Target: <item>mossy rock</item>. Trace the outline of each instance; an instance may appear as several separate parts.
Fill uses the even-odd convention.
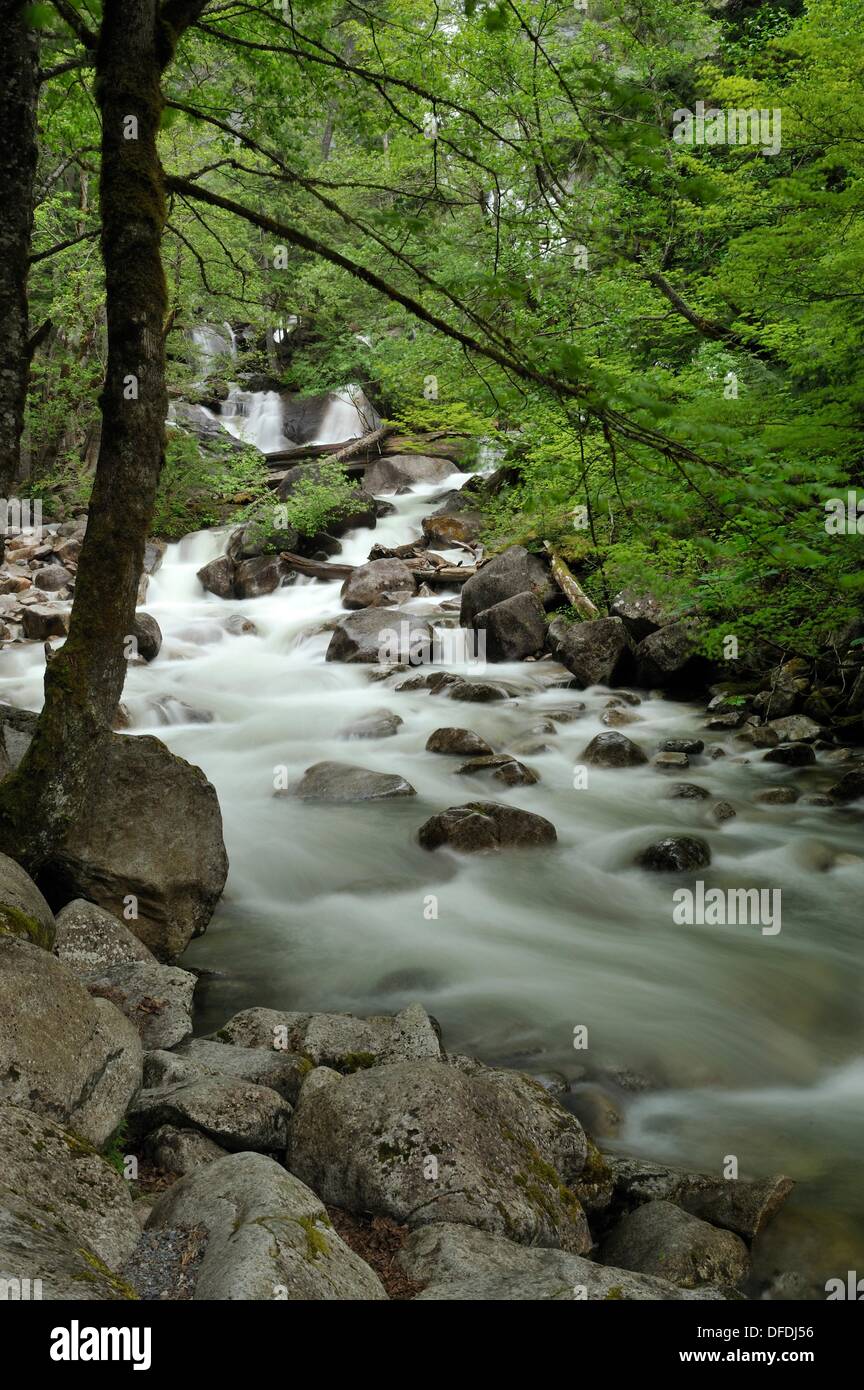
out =
[[[54,944],[55,930],[24,911],[10,904],[2,903],[0,907],[0,934],[26,939],[35,945],[50,951]]]

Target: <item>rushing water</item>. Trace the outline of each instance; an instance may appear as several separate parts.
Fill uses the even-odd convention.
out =
[[[818,790],[837,775],[828,764],[793,772],[761,761],[734,762],[739,747],[725,739],[728,758],[699,760],[685,777],[712,789],[712,801],[664,800],[667,778],[651,767],[591,772],[586,789],[573,787],[582,748],[599,731],[609,692],[548,688],[563,672],[553,662],[496,666],[484,674],[518,686],[516,697],[499,704],[466,704],[372,680],[367,667],[324,662],[330,633],[321,626],[342,613],[338,584],[299,580],[268,597],[227,602],[203,592],[195,571],[224,548],[225,533],[209,531],[170,546],[145,605],[163,628],[164,648],[151,666],[130,668],[124,699],[134,732],[152,732],[207,773],[219,793],[231,866],[226,892],[206,936],[191,945],[184,963],[218,972],[201,987],[201,1031],[251,1005],[331,1011],[392,1012],[416,997],[440,1019],[449,1048],[576,1079],[624,1068],[649,1078],[652,1089],[610,1088],[624,1116],[617,1146],[720,1173],[726,1155],[736,1154],[742,1176],[786,1170],[802,1184],[771,1239],[791,1233],[803,1273],[820,1279],[864,1266],[859,1162],[864,1124],[862,999],[860,815],[801,805],[755,806],[753,791],[786,780]],[[633,868],[634,855],[652,841],[677,830],[698,833],[711,845],[713,864],[702,876],[710,885],[782,888],[782,931],[769,937],[754,927],[675,926],[669,881]],[[433,812],[480,796],[508,802],[551,818],[560,836],[554,849],[463,858],[420,850],[415,830]],[[274,777],[283,766],[292,780],[322,758],[405,775],[418,792],[414,799],[333,807],[274,796]],[[542,775],[537,785],[509,790],[455,774],[461,760],[426,753],[428,734],[442,725],[467,726],[500,750],[523,737],[538,737],[549,749],[523,759]],[[393,498],[397,513],[344,540],[342,560],[361,563],[374,541],[393,546],[417,535],[438,487]],[[629,733],[649,752],[661,738],[699,734],[716,743],[697,708],[644,695]],[[37,709],[41,701],[42,651],[33,643],[4,655],[1,697]],[[404,720],[395,737],[346,741],[344,725],[383,706]],[[585,714],[537,736],[532,732],[548,713],[583,701]],[[715,799],[730,800],[739,815],[719,827],[709,813]],[[407,605],[418,613],[437,610],[441,595]],[[588,1027],[588,1051],[572,1047],[577,1025]],[[237,614],[255,627],[239,634],[225,626]],[[765,1258],[786,1269],[796,1262],[782,1252]]]

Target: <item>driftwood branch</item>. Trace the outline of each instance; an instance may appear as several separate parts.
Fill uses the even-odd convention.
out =
[[[381,443],[394,432],[394,426],[381,426],[381,427],[346,445],[332,456],[335,461],[348,461],[356,455],[370,450]]]
[[[594,620],[600,616],[600,611],[584,591],[564,560],[557,553],[548,541],[544,541],[544,546],[550,557],[552,577],[562,592],[584,620]]]

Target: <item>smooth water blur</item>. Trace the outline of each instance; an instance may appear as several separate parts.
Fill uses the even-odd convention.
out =
[[[552,662],[451,670],[513,682],[517,696],[499,704],[465,704],[420,692],[394,692],[399,678],[376,682],[362,665],[325,664],[329,622],[342,614],[338,585],[301,579],[267,598],[226,602],[203,592],[194,572],[223,549],[225,534],[210,531],[170,546],[145,604],[165,634],[161,654],[150,666],[130,668],[124,699],[134,732],[153,733],[205,771],[218,790],[231,866],[226,893],[206,936],[192,944],[183,963],[224,973],[202,985],[202,1031],[249,1005],[363,1013],[394,1010],[417,998],[442,1022],[447,1047],[578,1079],[584,1070],[627,1068],[650,1078],[654,1089],[618,1096],[626,1115],[617,1146],[720,1172],[726,1155],[737,1155],[742,1176],[783,1170],[803,1182],[795,1202],[827,1220],[830,1207],[845,1214],[818,1259],[860,1268],[863,1199],[858,1170],[864,1125],[861,815],[801,805],[759,806],[749,800],[755,789],[788,780],[818,790],[837,776],[828,764],[790,771],[759,761],[734,763],[739,747],[726,739],[727,759],[698,761],[680,778],[711,788],[711,801],[664,800],[669,778],[650,767],[589,773],[587,789],[574,788],[574,769],[599,722],[610,692],[549,689],[547,683],[566,674]],[[633,868],[634,855],[652,841],[675,831],[697,833],[709,842],[714,863],[700,875],[710,886],[782,888],[782,932],[772,937],[748,926],[673,925],[671,881]],[[429,814],[478,797],[506,802],[549,817],[560,836],[554,849],[462,858],[420,850],[415,832]],[[544,714],[586,703],[585,716],[535,736],[550,749],[522,759],[542,775],[538,785],[508,789],[455,773],[462,759],[428,754],[424,743],[435,728],[452,725],[474,729],[498,750],[529,736]],[[418,796],[389,803],[318,805],[272,794],[281,767],[290,781],[324,758],[407,776]],[[391,546],[416,536],[440,486],[393,498],[398,513],[346,539],[340,560],[362,562],[375,541]],[[713,743],[700,709],[643,694],[638,722],[624,730],[650,752],[662,738],[696,734]],[[36,709],[41,702],[42,651],[35,643],[4,655],[0,697]],[[348,741],[339,733],[347,723],[384,706],[405,721],[394,738]],[[718,827],[709,809],[721,797],[737,808],[737,818]],[[589,1051],[573,1050],[575,1026],[588,1025]],[[419,614],[437,609],[443,594],[407,605]],[[225,626],[235,615],[255,625],[240,635]]]

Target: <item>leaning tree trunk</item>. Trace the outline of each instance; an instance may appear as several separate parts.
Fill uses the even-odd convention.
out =
[[[0,498],[8,500],[18,475],[29,367],[27,281],[33,217],[34,184],[37,160],[36,119],[38,92],[38,43],[34,32],[27,23],[27,0],[0,0],[0,167],[3,171],[4,194],[0,207]],[[0,517],[0,554],[2,558],[6,518],[5,510]]]
[[[68,640],[46,668],[44,709],[28,751],[17,772],[0,785],[0,846],[34,870],[57,848],[98,778],[103,745],[112,728],[126,673],[127,640],[133,631],[138,581],[164,453],[165,386],[163,329],[168,295],[159,251],[165,217],[163,178],[156,144],[162,108],[161,71],[167,58],[165,29],[159,20],[157,0],[105,0],[96,58],[95,92],[102,118],[100,197],[107,308],[108,367],[101,399],[102,435],[86,534],[80,557]]]

